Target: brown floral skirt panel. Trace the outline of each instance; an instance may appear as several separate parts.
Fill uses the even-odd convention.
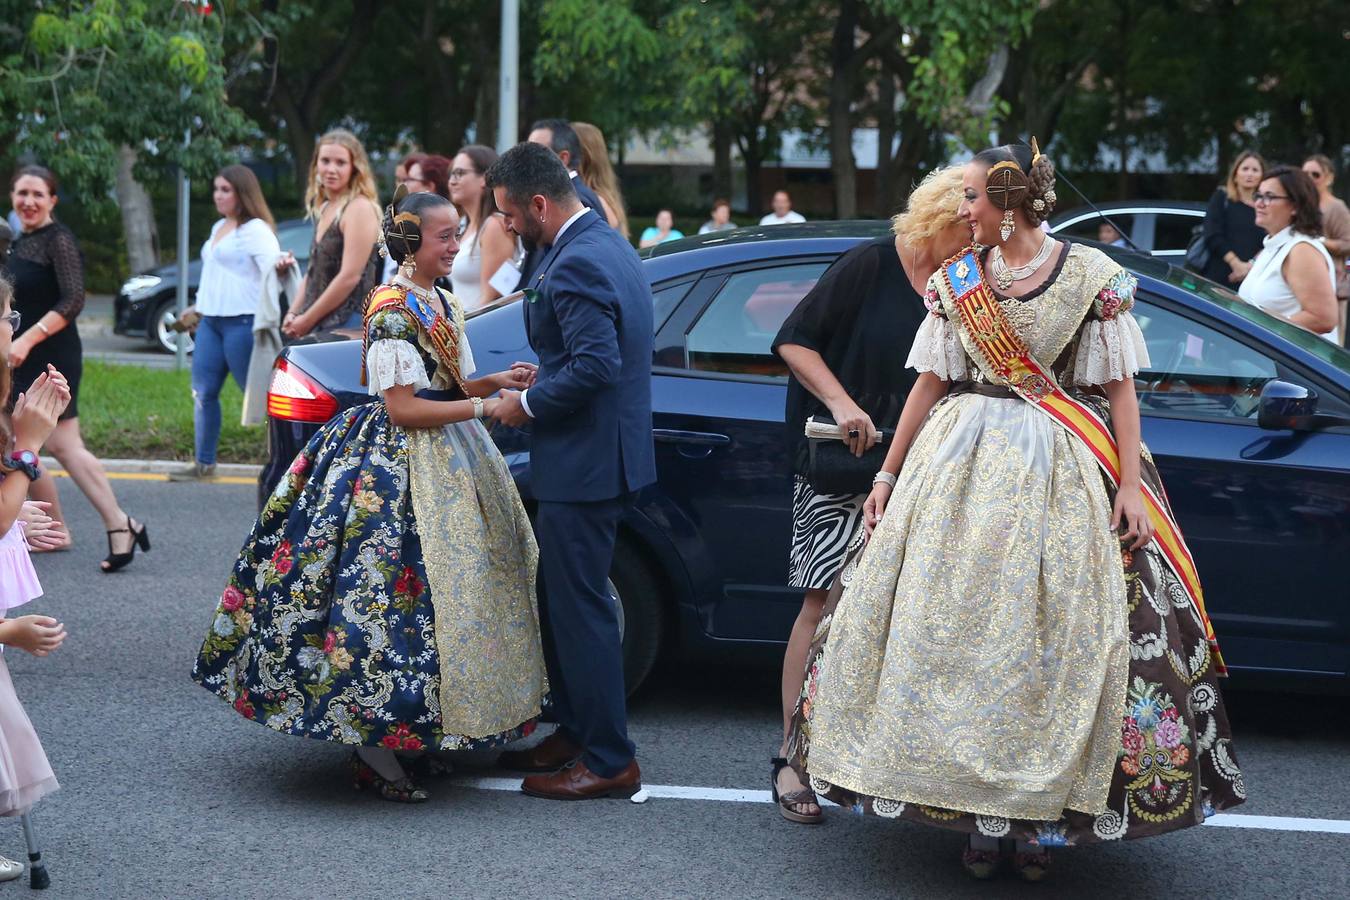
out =
[[[865,548],[860,530],[845,568],[833,586],[808,657],[806,677],[791,724],[789,756],[795,769],[820,795],[857,813],[902,819],[954,830],[1015,839],[1042,846],[1067,846],[1151,836],[1202,823],[1208,815],[1243,803],[1246,793],[1205,632],[1178,579],[1153,544],[1137,552],[1121,549],[1129,617],[1129,679],[1106,811],[1097,816],[1069,810],[1056,821],[1035,821],[988,816],[909,803],[904,799],[861,795],[810,776],[812,702],[818,690],[834,612]],[[1158,471],[1145,450],[1141,468],[1143,478],[1163,497]]]

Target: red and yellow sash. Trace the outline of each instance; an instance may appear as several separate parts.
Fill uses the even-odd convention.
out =
[[[1109,427],[1093,410],[1064,391],[1050,370],[1040,364],[1011,324],[986,280],[977,252],[969,248],[943,264],[942,270],[960,325],[990,371],[1006,382],[1007,387],[1083,441],[1114,486],[1119,486],[1121,474],[1118,447]],[[1204,608],[1203,592],[1194,561],[1167,503],[1145,482],[1141,488],[1162,556],[1179,579],[1204,626],[1217,675],[1227,673],[1210,620]]]
[[[450,374],[452,382],[463,391],[459,360],[459,341],[456,326],[449,318],[411,290],[400,285],[382,284],[373,289],[367,299],[363,322],[363,349],[361,379],[363,385],[367,383],[365,359],[369,349],[369,325],[372,318],[380,312],[391,307],[398,307],[410,313],[427,335],[440,364]]]

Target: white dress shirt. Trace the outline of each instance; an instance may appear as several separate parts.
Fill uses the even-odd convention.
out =
[[[1328,276],[1334,297],[1336,281],[1334,263],[1322,240],[1294,231],[1291,225],[1265,238],[1262,251],[1253,259],[1251,269],[1241,283],[1238,295],[1245,301],[1267,312],[1286,318],[1303,311],[1303,307],[1285,279],[1282,270],[1283,265],[1293,247],[1300,243],[1306,243],[1318,250],[1326,262]],[[1338,343],[1339,333],[1337,327],[1321,336],[1334,343]]]
[[[554,238],[553,244],[557,243],[569,227],[590,210],[586,207],[582,206],[580,209],[566,220],[560,228]],[[529,407],[527,399],[528,389],[520,394],[520,398],[522,406],[525,412],[531,418],[535,418]],[[576,177],[574,172],[572,177]]]
[[[250,315],[255,312],[261,293],[264,272],[273,266],[281,251],[275,234],[265,221],[254,218],[240,225],[217,242],[214,238],[226,224],[225,218],[216,222],[201,252],[203,265],[195,301],[198,313],[205,316],[233,316]]]

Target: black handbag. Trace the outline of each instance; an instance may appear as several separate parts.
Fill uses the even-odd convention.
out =
[[[847,444],[837,437],[815,437],[808,435],[808,462],[807,481],[817,494],[865,494],[871,492],[874,475],[881,469],[887,452],[887,445],[890,435],[881,430],[879,442],[859,457],[854,455]],[[830,415],[816,415],[807,424],[834,425]]]

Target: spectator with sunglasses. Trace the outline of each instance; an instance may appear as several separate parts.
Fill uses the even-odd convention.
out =
[[[1346,337],[1347,303],[1350,299],[1350,271],[1347,267],[1347,259],[1350,255],[1350,210],[1344,202],[1333,194],[1332,187],[1335,182],[1335,170],[1331,160],[1323,154],[1315,154],[1308,157],[1301,168],[1311,178],[1318,189],[1319,208],[1322,214],[1323,242],[1332,257],[1337,275],[1337,295],[1339,311],[1339,329],[1343,342]]]
[[[1253,197],[1256,223],[1268,233],[1263,248],[1253,261],[1238,293],[1243,299],[1269,313],[1338,343],[1336,279],[1332,258],[1322,241],[1322,217],[1318,204],[1318,191],[1311,178],[1303,170],[1287,166],[1278,166],[1266,173]]]

